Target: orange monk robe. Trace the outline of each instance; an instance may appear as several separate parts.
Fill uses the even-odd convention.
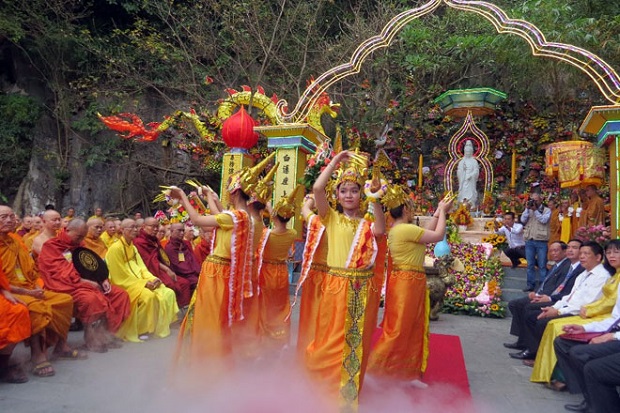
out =
[[[84,239],[84,246],[98,254],[103,260],[107,253],[107,247],[103,241],[99,238],[93,238],[87,235]]]
[[[6,276],[2,269],[2,263],[0,259],[0,314],[2,315],[0,318],[0,349],[12,344],[18,343],[31,336],[31,326],[28,308],[24,305],[20,303],[12,303],[2,294],[1,290],[10,291],[10,285]]]
[[[66,340],[73,315],[73,300],[71,295],[45,290],[43,298],[36,298],[25,294],[13,293],[14,296],[26,304],[30,314],[32,334],[43,333],[48,345],[54,345],[59,339]],[[0,237],[0,256],[2,260],[2,269],[6,275],[11,286],[32,290],[39,288],[39,276],[33,259],[18,239],[18,235],[12,234]]]
[[[605,206],[604,201],[599,195],[595,195],[589,199],[587,206],[583,212],[584,220],[584,225],[591,226],[604,225],[605,221]]]
[[[73,265],[70,254],[77,247],[72,244],[67,235],[65,230],[62,230],[57,237],[49,240],[44,244],[37,262],[39,270],[47,288],[53,291],[67,293],[73,297],[76,317],[84,323],[92,323],[106,317],[108,330],[113,333],[119,329],[122,323],[130,315],[130,306],[129,297],[123,289],[112,285],[110,293],[104,294],[101,289],[83,280]]]
[[[552,211],[549,222],[549,242],[548,240],[549,245],[560,240],[561,239],[562,225],[559,220],[559,216],[560,212],[559,208],[554,208]]]
[[[39,231],[32,230],[21,238],[24,244],[28,249],[30,252],[32,249],[32,247],[34,240],[40,233]]]

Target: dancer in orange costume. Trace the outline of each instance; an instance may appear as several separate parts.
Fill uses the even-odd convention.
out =
[[[360,208],[366,173],[366,159],[354,152],[344,151],[337,154],[324,169],[314,184],[313,189],[317,210],[325,229],[329,247],[327,257],[328,270],[323,283],[323,293],[319,306],[314,340],[308,346],[306,353],[306,364],[309,372],[325,385],[330,393],[338,393],[341,409],[356,410],[364,373],[364,367],[370,347],[370,335],[363,333],[376,326],[366,324],[376,321],[376,315],[366,313],[376,311],[375,306],[368,306],[369,298],[380,286],[374,285],[374,267],[377,250],[376,238],[385,232],[385,219],[379,202],[380,192],[386,189],[377,178],[367,184],[369,192],[373,197],[370,204],[374,210],[375,222],[364,218]],[[331,176],[340,164],[336,186],[337,199],[341,212],[331,208],[327,197],[326,188]]]
[[[452,205],[452,198],[441,200],[428,228],[424,229],[410,223],[413,218],[413,210],[410,197],[401,186],[396,185],[388,189],[382,200],[395,222],[388,234],[388,243],[392,264],[386,292],[382,334],[370,355],[368,373],[379,376],[386,376],[408,381],[416,387],[427,387],[421,380],[426,367],[428,355],[429,323],[429,298],[423,265],[426,248],[425,244],[440,241],[445,234],[446,222],[446,214]]]
[[[299,191],[303,187],[299,186],[289,195],[284,197],[274,205],[272,214],[273,220],[273,228],[267,231],[265,238],[265,245],[259,270],[260,302],[260,323],[262,332],[266,339],[267,350],[281,350],[288,347],[290,340],[290,321],[287,316],[290,309],[289,294],[288,267],[286,261],[290,249],[297,235],[296,230],[287,228],[287,223],[295,214],[296,207],[295,200]]]

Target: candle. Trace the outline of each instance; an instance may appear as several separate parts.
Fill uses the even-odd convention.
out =
[[[422,171],[423,167],[423,156],[421,153],[419,156],[418,181],[418,189],[421,189],[423,180],[423,175]]]
[[[512,151],[511,168],[511,181],[510,185],[511,189],[514,189],[516,184],[516,151],[514,150]]]

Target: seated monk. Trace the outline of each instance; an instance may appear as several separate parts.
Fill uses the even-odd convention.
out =
[[[29,232],[22,237],[22,240],[30,252],[31,252],[33,243],[35,237],[38,236],[42,228],[43,224],[41,217],[35,215],[32,219],[32,226]]]
[[[104,230],[103,221],[98,218],[90,218],[87,222],[88,232],[84,240],[84,246],[98,254],[103,260],[107,253],[107,247],[105,243],[100,238]]]
[[[210,255],[211,251],[212,241],[213,229],[209,228],[205,228],[199,227],[199,235],[200,241],[194,248],[194,255],[201,266],[205,259]]]
[[[75,317],[82,322],[85,327],[84,335],[86,344],[86,349],[97,352],[106,352],[108,347],[112,348],[119,347],[112,334],[117,332],[123,322],[130,314],[130,305],[129,298],[126,292],[119,288],[112,286],[107,279],[101,284],[82,278],[74,266],[71,257],[72,252],[82,244],[87,232],[87,225],[82,219],[74,218],[58,236],[48,241],[44,244],[37,262],[38,266],[46,287],[53,291],[66,293],[71,295],[74,301]]]
[[[33,217],[30,215],[24,215],[22,221],[21,219],[21,224],[18,229],[17,232],[18,235],[23,238],[23,236],[30,232],[30,231],[32,227],[32,221]]]
[[[109,248],[106,258],[112,283],[123,288],[128,292],[131,302],[131,315],[126,321],[117,335],[127,341],[140,342],[142,335],[153,333],[157,337],[167,337],[170,333],[170,324],[177,319],[178,308],[174,291],[162,284],[161,280],[150,273],[133,242],[138,233],[138,227],[133,219],[125,219],[121,224],[121,238]]]
[[[106,220],[104,225],[105,229],[103,233],[101,234],[100,238],[105,244],[108,249],[113,243],[119,239],[118,231],[120,231],[120,227],[113,218]],[[96,217],[90,217],[93,218],[98,218]]]
[[[184,225],[180,223],[171,224],[170,231],[170,237],[169,241],[165,247],[165,251],[170,261],[170,268],[179,277],[181,277],[189,281],[192,293],[197,284],[201,269],[201,265],[196,259],[193,253],[191,244],[183,238],[184,230]]]
[[[192,284],[189,279],[182,277],[177,277],[177,274],[170,268],[171,262],[169,257],[157,238],[157,233],[159,226],[158,221],[152,217],[147,217],[144,222],[137,236],[134,238],[133,243],[137,249],[149,272],[161,280],[165,286],[171,289],[175,292],[178,306],[182,308],[188,305],[191,298]]]
[[[0,260],[0,314],[3,314],[0,318],[0,380],[10,383],[23,383],[29,381],[26,373],[19,367],[10,367],[9,362],[12,353],[16,345],[31,336],[31,324],[27,307],[11,294],[8,280],[2,269],[2,264]],[[8,214],[0,213],[0,226],[6,221],[11,219]]]
[[[32,365],[34,365],[33,372],[36,376],[43,377],[53,376],[55,372],[47,357],[47,348],[55,345],[54,352],[55,358],[81,359],[86,358],[84,354],[70,348],[67,343],[67,339],[73,311],[73,300],[70,295],[47,290],[41,287],[39,275],[33,259],[17,235],[13,233],[16,225],[15,220],[5,220],[0,223],[0,256],[2,260],[2,270],[6,275],[10,285],[10,290],[14,297],[27,306],[30,315],[31,329],[31,337],[30,344]],[[7,206],[0,206],[0,215],[14,216],[12,209]],[[60,221],[60,215],[58,214],[57,225]]]
[[[32,248],[33,257],[36,258],[40,253],[43,244],[48,240],[55,237],[60,229],[62,222],[60,214],[54,210],[46,210],[41,217],[42,223],[42,227],[40,233],[33,239]]]

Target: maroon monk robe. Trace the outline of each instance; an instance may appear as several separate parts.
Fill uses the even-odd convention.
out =
[[[64,229],[57,236],[45,242],[37,261],[38,267],[46,288],[58,292],[70,294],[74,301],[74,312],[76,317],[85,324],[90,324],[105,316],[107,320],[107,327],[110,332],[115,333],[120,327],[122,323],[130,314],[131,309],[129,297],[126,291],[114,285],[108,294],[104,294],[100,289],[87,282],[83,282],[82,278],[73,265],[70,254],[77,246],[72,244]]]
[[[160,266],[160,262],[169,267],[170,267],[169,259],[156,236],[147,234],[141,229],[139,235],[134,238],[133,243],[136,247],[146,266],[151,273],[162,281],[165,286],[175,291],[178,306],[182,308],[189,305],[191,297],[191,286],[190,281],[182,277],[178,277],[175,282]]]
[[[194,247],[194,254],[198,263],[202,266],[202,264],[206,258],[210,255],[211,251],[211,241],[207,242],[205,239],[201,238],[200,242]]]
[[[201,266],[194,255],[189,241],[181,239],[171,238],[165,247],[165,251],[170,261],[170,267],[177,275],[186,279],[190,282],[192,291],[194,290],[197,284],[199,275],[201,270]]]

